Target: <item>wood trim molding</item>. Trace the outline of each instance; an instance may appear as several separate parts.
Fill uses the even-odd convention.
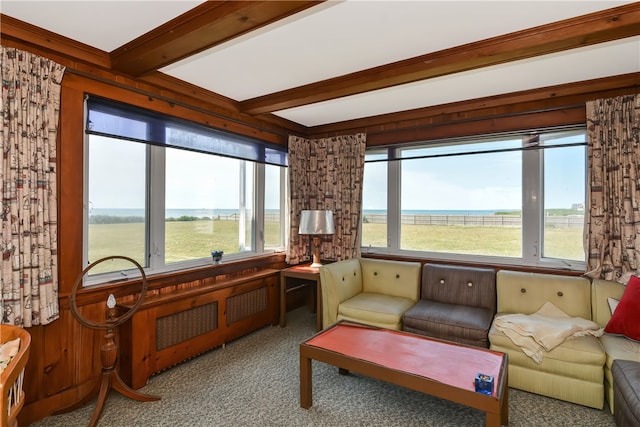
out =
[[[240,102],[241,111],[252,115],[266,113],[352,95],[451,74],[591,45],[634,36],[640,34],[640,3],[636,2],[631,4],[520,31],[404,60],[262,96]]]
[[[515,114],[498,117],[488,117],[472,120],[463,120],[444,122],[426,126],[415,126],[391,131],[372,134],[367,134],[367,147],[386,146],[405,143],[462,137],[494,134],[532,129],[560,127],[571,125],[585,124],[585,105],[554,111],[530,112],[526,114]]]
[[[147,276],[147,293],[153,293],[186,283],[194,282],[213,277],[218,281],[228,280],[228,278],[269,269],[279,269],[284,268],[284,254],[278,253],[230,262],[226,262],[220,265],[205,266],[184,271]],[[79,307],[86,305],[104,302],[110,293],[119,298],[130,295],[135,295],[140,288],[141,278],[117,283],[92,286],[79,291],[76,300]],[[60,293],[60,308],[66,311],[69,307],[69,299],[71,286]]]

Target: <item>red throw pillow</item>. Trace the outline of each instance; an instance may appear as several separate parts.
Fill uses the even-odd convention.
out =
[[[624,292],[611,318],[605,328],[605,332],[615,334],[623,335],[633,340],[640,341],[640,277],[636,276],[631,276]]]

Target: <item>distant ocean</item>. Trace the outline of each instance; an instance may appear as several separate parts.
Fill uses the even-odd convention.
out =
[[[507,209],[497,209],[493,210],[402,210],[400,214],[405,215],[452,215],[468,216],[472,215],[477,216],[483,216],[492,215],[498,212],[519,212],[519,210]],[[364,210],[363,213],[366,214],[386,214],[387,210]]]
[[[233,215],[238,213],[238,209],[167,209],[165,212],[165,218],[177,218],[183,216],[189,216],[202,218],[207,217],[213,218],[219,216],[224,217]],[[102,215],[126,217],[144,217],[144,209],[136,208],[111,209],[105,208],[95,208],[90,210],[89,215],[92,216]],[[278,210],[272,210],[275,214]]]
[[[239,213],[237,209],[167,209],[165,213],[165,218],[177,218],[182,216],[203,217],[208,217],[212,218],[220,216],[225,217]],[[492,215],[498,212],[517,212],[517,210],[507,209],[502,210],[497,209],[495,210],[403,210],[401,215],[452,215],[469,216],[473,215],[482,216]],[[144,216],[144,209],[114,209],[94,208],[89,212],[90,216],[99,215],[104,215],[126,217],[135,216],[140,217]],[[386,214],[386,210],[364,210],[364,214]],[[277,214],[279,210],[273,209],[267,209],[266,214]]]

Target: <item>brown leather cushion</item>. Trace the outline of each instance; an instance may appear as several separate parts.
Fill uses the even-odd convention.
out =
[[[640,362],[621,360],[614,360],[612,367],[614,398],[614,416],[617,426],[621,427],[628,426],[636,426],[640,425],[640,398],[638,394],[640,393]]]
[[[403,330],[435,338],[448,340],[470,345],[487,348],[489,347],[488,334],[494,316],[493,312],[486,308],[436,302],[432,301],[421,300],[403,315]]]

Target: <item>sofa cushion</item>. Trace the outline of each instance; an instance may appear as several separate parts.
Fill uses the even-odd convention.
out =
[[[545,359],[542,365],[538,364],[523,353],[509,353],[509,362],[512,367],[518,367],[529,372],[531,376],[530,381],[535,382],[539,381],[539,378],[535,378],[539,373],[541,378],[548,375],[564,378],[603,384],[604,374],[603,367],[596,364],[583,364],[566,361],[559,359]]]
[[[515,363],[511,359],[511,355],[517,353],[522,354],[524,360],[529,364],[540,367],[546,366],[548,360],[556,360],[578,364],[597,365],[601,367],[604,365],[606,357],[604,350],[598,338],[593,336],[587,336],[569,339],[549,352],[545,352],[542,364],[537,364],[530,358],[515,344],[507,336],[492,325],[489,334],[489,339],[491,343],[491,349],[495,349],[501,351],[507,351],[510,355],[510,363]],[[557,372],[562,375],[562,372]]]
[[[497,289],[497,311],[501,313],[514,313],[531,314],[539,310],[546,302],[550,302],[571,317],[577,317],[591,320],[591,284],[589,280],[583,277],[565,276],[548,274],[528,273],[505,270],[499,270],[496,275]]]
[[[423,268],[421,290],[421,299],[454,305],[459,305],[484,308],[495,314],[496,310],[496,273],[494,269],[486,268],[432,264],[425,264]]]
[[[618,360],[614,364],[612,369],[614,385],[614,394],[615,410],[614,415],[617,426],[635,426],[640,425],[640,363],[635,362]]]
[[[606,333],[600,337],[600,342],[604,349],[607,356],[606,365],[610,370],[614,360],[618,359],[635,361],[640,362],[640,342],[629,340],[622,336],[609,334]]]
[[[493,324],[497,329],[503,332],[528,355],[537,362],[541,362],[545,354],[570,339],[581,336],[588,335],[598,337],[603,334],[603,330],[594,322],[590,320],[576,317],[569,317],[552,303],[547,302],[535,313],[527,315],[518,313],[501,315],[495,317]]]
[[[487,333],[491,325],[493,313],[490,309],[424,300],[420,300],[403,315],[403,326],[404,330],[421,334],[427,336],[475,345],[488,347]]]
[[[615,310],[605,328],[605,332],[615,334],[619,334],[634,340],[640,340],[640,277],[632,276],[629,281],[625,290]]]
[[[363,292],[341,303],[338,308],[338,320],[350,320],[375,325],[393,325],[393,328],[398,329],[401,324],[402,315],[415,303],[412,299],[401,297],[372,293]]]
[[[416,302],[419,297],[419,285],[421,273],[420,263],[416,262],[409,262],[362,258],[360,261],[362,276],[362,288],[360,292],[389,295],[399,297],[408,298]]]

